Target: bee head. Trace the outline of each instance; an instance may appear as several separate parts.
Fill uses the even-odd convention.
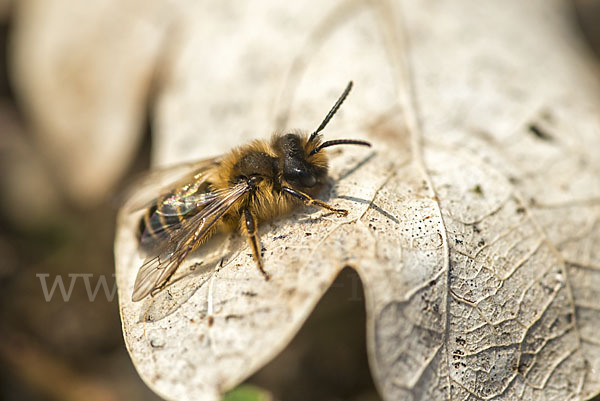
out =
[[[312,188],[323,182],[327,172],[326,162],[320,162],[309,156],[306,147],[306,137],[293,133],[288,133],[277,138],[275,142],[275,147],[278,151],[282,162],[281,171],[282,178],[291,185],[295,187],[306,188]]]

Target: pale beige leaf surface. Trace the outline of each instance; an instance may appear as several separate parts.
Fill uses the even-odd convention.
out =
[[[368,347],[375,380],[385,400],[581,400],[600,392],[600,249],[600,165],[599,85],[587,56],[571,33],[561,1],[513,1],[477,3],[457,0],[445,2],[340,2],[326,7],[310,2],[294,5],[277,2],[191,3],[178,23],[183,27],[158,99],[154,155],[155,165],[168,165],[218,154],[252,138],[265,138],[278,128],[314,129],[347,81],[353,78],[356,87],[326,132],[328,138],[350,137],[371,140],[374,150],[346,148],[332,154],[330,202],[351,210],[348,217],[340,218],[307,208],[260,228],[265,265],[273,280],[266,282],[256,268],[244,240],[236,236],[222,237],[197,252],[180,270],[173,285],[152,298],[139,303],[130,302],[135,276],[143,259],[134,236],[140,214],[122,210],[115,246],[120,305],[126,343],[139,373],[154,390],[169,400],[214,400],[269,361],[285,347],[343,266],[355,267],[364,282],[368,321]],[[148,181],[139,194],[152,193],[165,182]]]

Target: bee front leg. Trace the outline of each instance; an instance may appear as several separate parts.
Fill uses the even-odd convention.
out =
[[[309,195],[297,190],[287,187],[283,187],[282,190],[283,191],[300,199],[307,205],[312,206],[317,206],[331,211],[336,213],[341,216],[348,216],[348,211],[344,209],[337,209],[330,205],[325,202],[315,199],[311,198]]]
[[[264,270],[264,266],[262,260],[259,243],[257,236],[257,221],[256,216],[251,213],[248,209],[244,209],[241,224],[242,230],[247,237],[249,241],[252,250],[253,256],[258,268],[263,275],[265,280],[269,280],[269,274]]]

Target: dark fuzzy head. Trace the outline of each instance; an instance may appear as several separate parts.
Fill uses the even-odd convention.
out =
[[[292,133],[282,135],[276,136],[273,140],[272,146],[280,159],[281,173],[282,180],[299,189],[306,189],[313,188],[323,183],[327,175],[327,162],[324,154],[319,154],[309,155],[314,147],[309,144],[306,136]]]

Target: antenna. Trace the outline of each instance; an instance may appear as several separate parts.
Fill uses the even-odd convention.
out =
[[[359,145],[371,147],[371,144],[368,142],[360,140],[342,139],[338,139],[340,140],[335,140],[327,141],[315,148],[309,153],[309,156],[316,154],[324,148],[331,146],[349,144],[355,145]]]
[[[308,144],[315,139],[319,132],[323,130],[335,114],[339,109],[345,100],[353,86],[353,82],[350,81],[343,92],[325,118],[321,123],[319,127],[312,133],[308,141]],[[313,149],[312,154],[316,153]],[[322,148],[324,144],[319,147]]]

